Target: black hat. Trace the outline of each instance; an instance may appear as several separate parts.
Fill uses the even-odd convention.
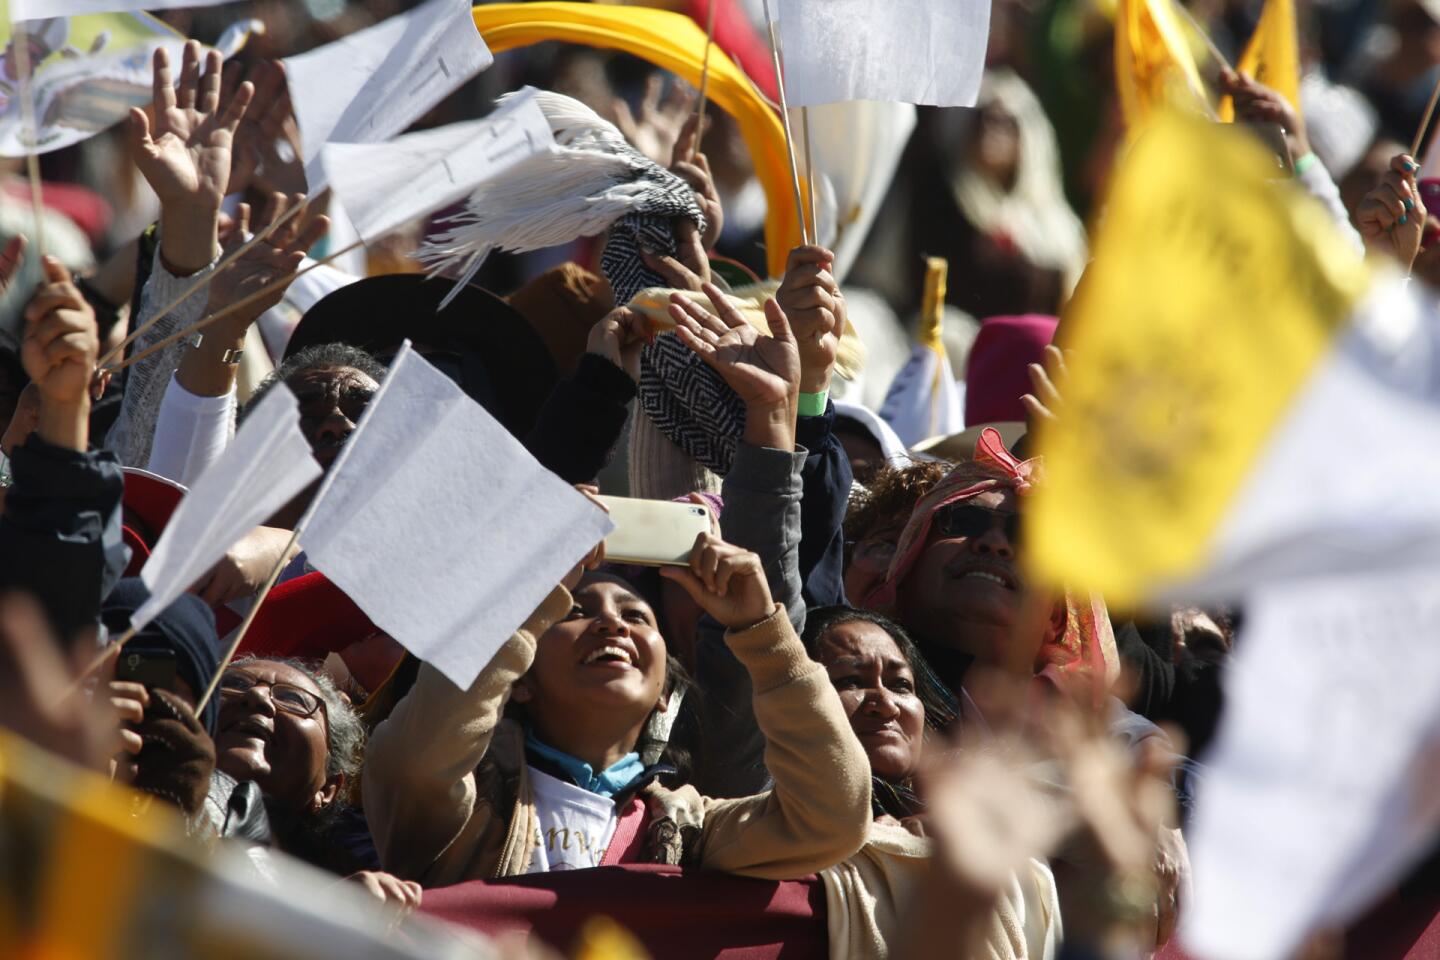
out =
[[[442,311],[439,306],[454,284],[453,279],[428,279],[419,274],[395,274],[362,279],[332,292],[307,311],[293,333],[285,351],[286,358],[311,345],[341,342],[366,350],[386,363],[407,337],[418,352],[456,380],[463,390],[515,435],[525,436],[557,380],[556,368],[541,338],[520,313],[498,296],[468,283]]]

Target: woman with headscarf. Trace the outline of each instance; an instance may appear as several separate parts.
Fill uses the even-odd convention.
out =
[[[918,637],[924,651],[949,687],[963,698],[962,677],[973,661],[1012,674],[1031,675],[1080,695],[1099,709],[1119,669],[1112,627],[1102,598],[1065,593],[1051,601],[1028,592],[1018,560],[1022,501],[1040,474],[1038,460],[1019,461],[1004,445],[997,430],[986,429],[975,446],[974,459],[961,463],[916,505],[898,543],[885,578],[863,599],[865,607],[892,613]]]
[[[820,872],[826,896],[831,958],[881,958],[893,955],[903,930],[902,919],[923,885],[931,881],[932,842],[917,821],[927,810],[914,785],[928,736],[944,730],[955,718],[955,703],[902,628],[878,614],[846,607],[830,607],[811,610],[804,635],[807,652],[824,666],[870,763],[874,818],[864,847],[846,861]],[[1044,860],[1031,859],[1023,870],[1011,876],[1001,896],[989,908],[989,917],[977,915],[987,958],[1052,958],[1061,934],[1055,879]]]
[[[961,463],[917,504],[900,538],[885,579],[870,591],[863,605],[884,612],[894,611],[900,622],[917,636],[922,651],[960,702],[963,722],[987,731],[986,719],[965,688],[967,670],[975,663],[1010,676],[1032,679],[1032,694],[1037,702],[1056,692],[1103,717],[1112,736],[1138,754],[1147,742],[1165,738],[1158,727],[1128,709],[1109,692],[1120,670],[1113,630],[1103,598],[1069,591],[1049,595],[1025,583],[1018,559],[1024,499],[1041,477],[1039,460],[1020,461],[1005,447],[997,430],[985,429],[976,444],[973,460]],[[1162,833],[1160,912],[1162,931],[1174,917],[1176,891],[1189,864],[1179,832],[1166,828]]]

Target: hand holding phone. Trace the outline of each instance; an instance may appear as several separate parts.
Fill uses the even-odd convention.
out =
[[[607,509],[615,529],[605,541],[605,559],[609,562],[654,566],[688,566],[697,537],[710,532],[710,512],[699,504],[612,497],[598,497]]]

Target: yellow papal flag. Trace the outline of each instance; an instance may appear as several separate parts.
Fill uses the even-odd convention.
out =
[[[1037,439],[1047,478],[1031,496],[1026,558],[1036,579],[1099,591],[1112,603],[1128,607],[1198,575],[1226,554],[1223,537],[1275,436],[1351,316],[1353,305],[1369,284],[1366,264],[1342,242],[1323,207],[1275,177],[1274,159],[1243,130],[1173,114],[1159,118],[1142,133],[1116,172],[1091,264],[1060,324],[1062,344],[1071,354],[1064,413],[1056,423],[1041,423]],[[1290,508],[1268,502],[1256,507],[1233,540],[1242,554],[1260,525]],[[1293,482],[1280,499],[1299,505]],[[1290,526],[1304,528],[1303,511]]]
[[[1236,66],[1237,70],[1250,76],[1281,94],[1299,114],[1300,108],[1300,70],[1298,32],[1294,0],[1268,0],[1252,36]],[[1221,103],[1220,120],[1234,122],[1233,101],[1228,97]]]
[[[1176,0],[1120,0],[1115,21],[1115,68],[1117,89],[1127,127],[1134,133],[1145,119],[1166,105],[1209,116],[1208,99],[1196,64],[1172,5]]]

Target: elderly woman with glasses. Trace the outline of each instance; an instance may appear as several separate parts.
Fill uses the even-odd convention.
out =
[[[225,672],[218,687],[220,706],[215,743],[217,769],[242,783],[254,782],[263,794],[274,845],[285,852],[354,879],[382,900],[406,909],[419,905],[420,887],[380,872],[360,869],[368,859],[356,852],[354,819],[346,801],[361,767],[365,735],[361,720],[328,678],[297,661],[248,658],[236,661]],[[363,845],[370,848],[367,831],[361,830]]]

